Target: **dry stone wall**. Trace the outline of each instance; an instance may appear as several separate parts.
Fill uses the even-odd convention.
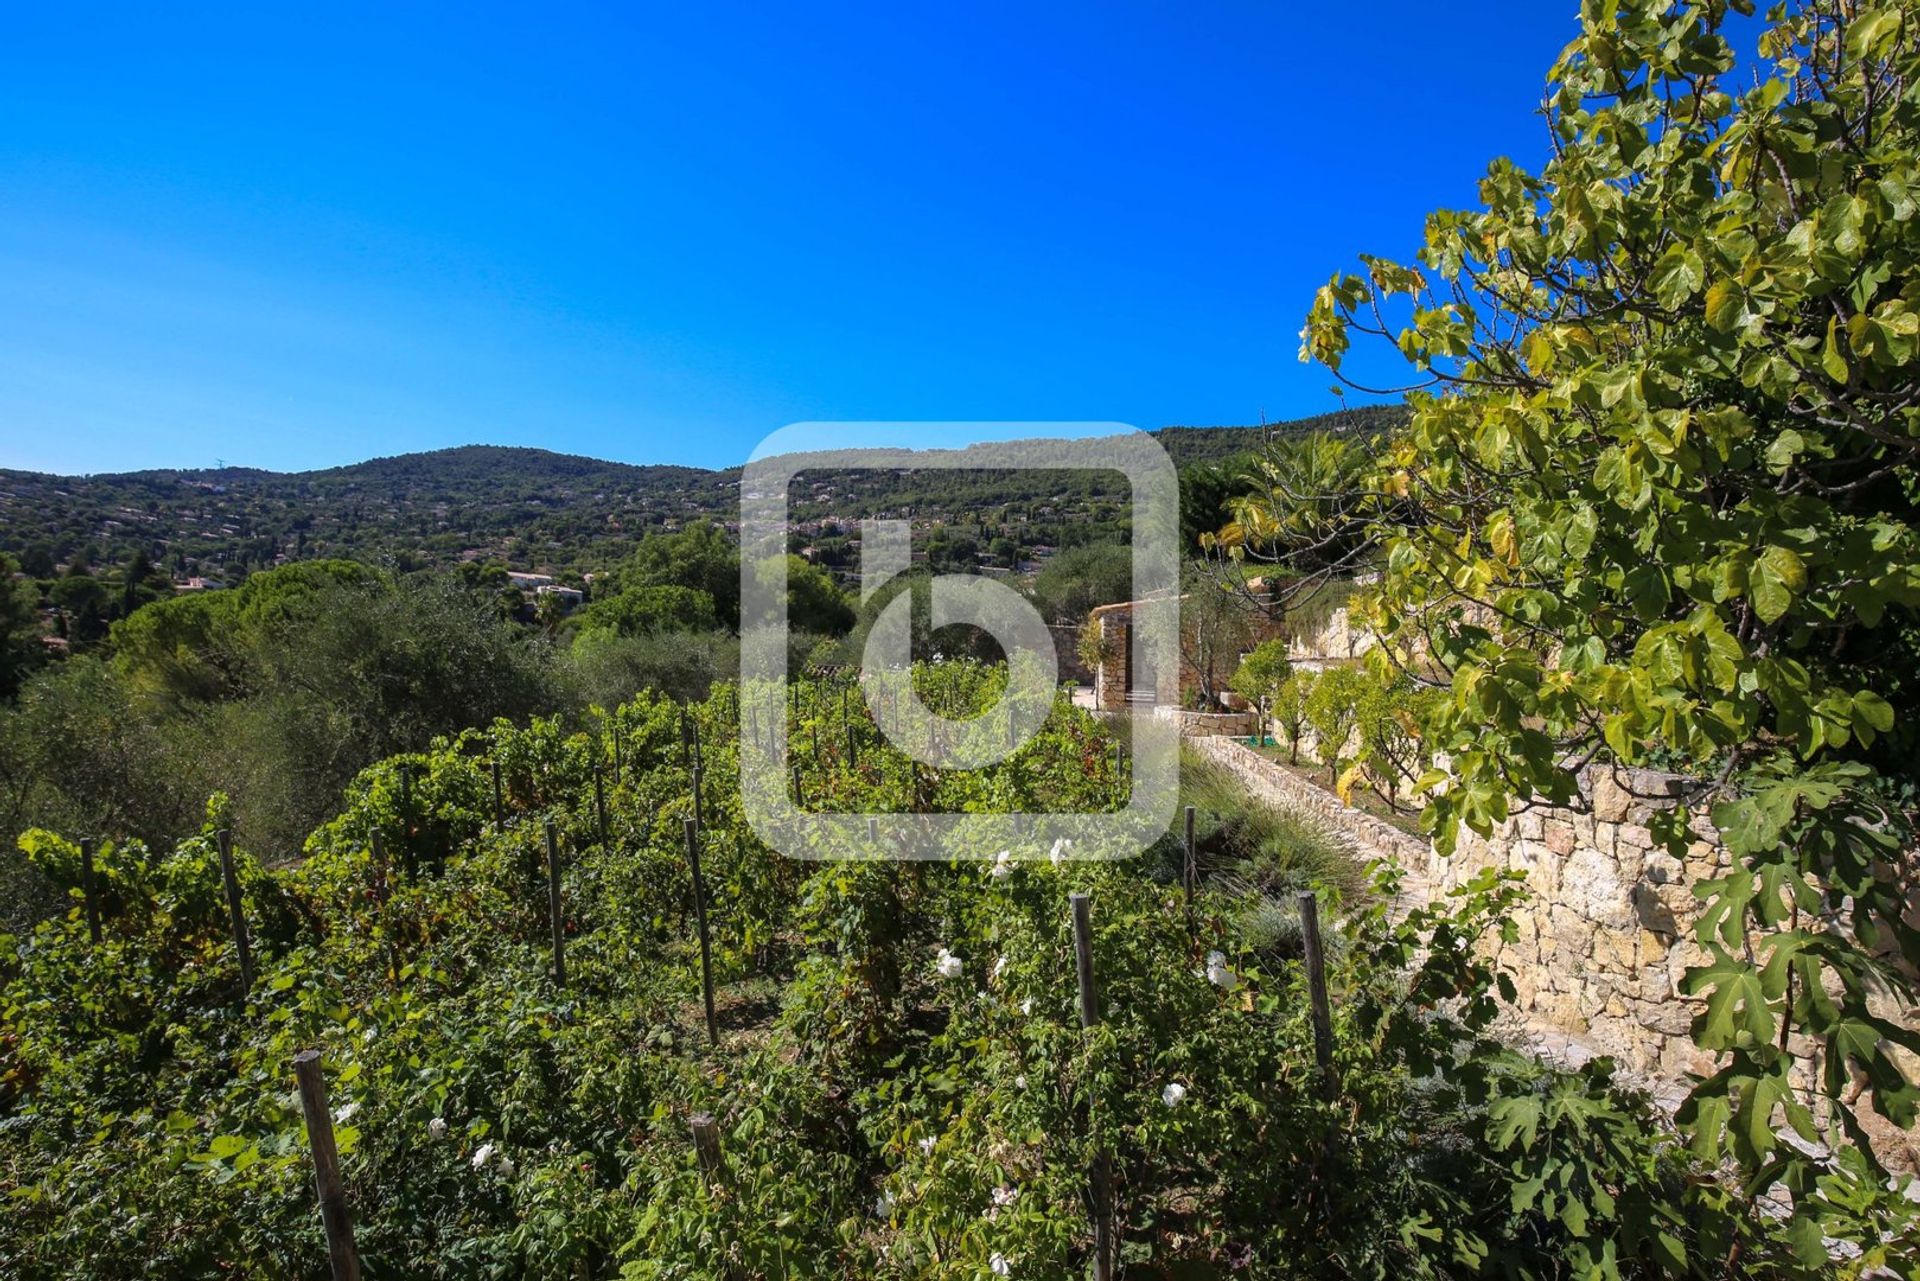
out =
[[[1676,855],[1656,841],[1650,826],[1655,814],[1679,804],[1683,780],[1651,771],[1592,768],[1583,777],[1581,807],[1536,807],[1514,815],[1484,838],[1464,832],[1452,857],[1438,857],[1427,843],[1341,802],[1337,797],[1229,739],[1196,740],[1196,748],[1237,774],[1258,800],[1315,814],[1364,856],[1387,859],[1404,869],[1403,898],[1417,903],[1443,897],[1489,867],[1522,873],[1531,896],[1516,918],[1517,938],[1495,945],[1495,956],[1516,983],[1508,1030],[1511,1038],[1562,1061],[1609,1055],[1669,1108],[1686,1095],[1693,1075],[1712,1072],[1714,1061],[1691,1042],[1691,1026],[1702,1002],[1682,992],[1685,971],[1710,959],[1692,935],[1702,904],[1693,889],[1728,870],[1732,861],[1705,816],[1695,816],[1686,846]],[[1920,1169],[1920,1136],[1898,1131],[1862,1107],[1855,1110],[1882,1158],[1895,1168]],[[1811,1101],[1811,1047],[1794,1045],[1801,1059],[1797,1080]],[[1913,1027],[1920,1011],[1884,1005],[1876,1012]]]
[[[1157,718],[1174,722],[1179,736],[1183,738],[1202,738],[1227,735],[1252,736],[1257,715],[1252,712],[1204,712],[1164,706],[1154,707],[1153,713]]]
[[[1332,609],[1326,618],[1317,628],[1294,635],[1289,642],[1289,660],[1296,666],[1309,670],[1318,670],[1330,662],[1337,663],[1355,661],[1376,646],[1378,640],[1370,630],[1354,624],[1345,605]]]
[[[1413,878],[1424,878],[1432,855],[1429,843],[1375,816],[1344,804],[1336,795],[1271,762],[1241,742],[1223,737],[1191,739],[1193,750],[1230,771],[1255,798],[1278,808],[1306,812],[1322,820],[1330,833],[1346,842],[1363,858],[1389,860]]]
[[[1458,887],[1487,867],[1522,873],[1533,898],[1516,921],[1519,936],[1499,952],[1516,985],[1518,1012],[1570,1034],[1644,1078],[1675,1083],[1712,1066],[1689,1038],[1698,1002],[1680,991],[1685,970],[1709,959],[1691,935],[1701,904],[1692,887],[1727,871],[1730,859],[1704,818],[1697,818],[1684,853],[1677,857],[1658,845],[1649,826],[1655,812],[1678,804],[1681,780],[1655,773],[1596,768],[1583,779],[1586,810],[1539,806],[1514,815],[1484,838],[1463,832],[1452,858],[1430,857],[1428,879],[1438,894]]]

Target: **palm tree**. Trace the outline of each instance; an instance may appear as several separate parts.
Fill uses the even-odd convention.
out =
[[[1381,507],[1378,491],[1368,483],[1373,458],[1366,442],[1352,436],[1315,432],[1272,440],[1246,470],[1247,491],[1228,500],[1229,523],[1202,543],[1231,557],[1283,565],[1295,574],[1350,574],[1361,566],[1373,548],[1372,527]]]

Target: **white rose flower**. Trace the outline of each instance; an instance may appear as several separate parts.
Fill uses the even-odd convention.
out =
[[[1008,1208],[1018,1199],[1018,1189],[1011,1186],[1003,1185],[995,1188],[992,1194],[993,1205],[997,1208]]]
[[[1011,876],[1014,870],[1010,850],[1003,849],[997,855],[989,871],[990,876],[997,880],[1005,879]]]
[[[435,1140],[440,1140],[446,1137],[448,1130],[447,1122],[439,1116],[431,1119],[428,1125],[429,1137]]]
[[[936,970],[941,977],[950,980],[959,979],[964,967],[961,959],[942,946],[937,954],[935,965]]]
[[[1004,1255],[996,1252],[991,1255],[989,1263],[990,1270],[996,1277],[1007,1277],[1011,1275],[1011,1267]]]
[[[349,1102],[334,1110],[333,1115],[333,1122],[338,1125],[345,1125],[357,1112],[360,1105],[356,1102]]]
[[[1236,972],[1227,964],[1225,955],[1219,951],[1209,952],[1207,959],[1206,974],[1207,980],[1214,985],[1230,992],[1238,987],[1240,979]]]
[[[496,1150],[493,1144],[483,1144],[475,1152],[471,1160],[471,1167],[476,1170],[484,1168],[492,1158]]]
[[[1066,850],[1070,848],[1071,842],[1068,838],[1060,837],[1053,842],[1049,854],[1049,860],[1052,865],[1057,868],[1063,863]]]
[[[875,1215],[882,1219],[890,1217],[895,1205],[894,1198],[890,1192],[882,1191],[875,1204]]]
[[[1003,974],[1008,964],[1008,958],[1003,955],[996,959],[996,961],[991,972],[994,979],[999,979]]]
[[[1170,1109],[1178,1106],[1188,1094],[1185,1086],[1178,1082],[1170,1082],[1163,1087],[1161,1094],[1161,1100],[1164,1106]]]
[[[1027,1086],[1027,1079],[1023,1073],[1014,1077],[1014,1083],[1017,1089],[1024,1090]]]
[[[1022,1000],[1020,1006],[1023,1016],[1032,1016],[1034,1003],[1033,998],[1029,997]]]
[[[926,1136],[918,1140],[918,1145],[923,1154],[931,1154],[936,1144],[936,1139],[932,1136]]]

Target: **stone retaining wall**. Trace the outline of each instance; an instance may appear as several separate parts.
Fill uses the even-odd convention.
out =
[[[1700,1002],[1680,992],[1685,970],[1709,960],[1691,934],[1701,906],[1692,886],[1725,873],[1730,859],[1705,816],[1696,816],[1688,844],[1678,857],[1659,847],[1648,825],[1656,812],[1678,804],[1681,780],[1649,771],[1593,768],[1582,779],[1587,812],[1543,805],[1514,815],[1484,838],[1463,831],[1452,858],[1431,858],[1428,875],[1436,893],[1456,888],[1487,867],[1521,872],[1533,897],[1515,921],[1519,936],[1497,953],[1517,986],[1519,1012],[1576,1036],[1642,1077],[1679,1083],[1691,1072],[1712,1071],[1712,1060],[1693,1045],[1689,1031]]]
[[[1721,873],[1728,857],[1718,843],[1696,834],[1683,859],[1657,849],[1647,824],[1656,809],[1676,803],[1678,780],[1644,771],[1596,771],[1587,781],[1591,813],[1545,807],[1514,815],[1485,839],[1465,831],[1450,859],[1435,855],[1429,842],[1341,802],[1338,797],[1229,739],[1197,742],[1203,754],[1232,770],[1259,800],[1316,815],[1364,857],[1387,859],[1405,870],[1408,894],[1431,899],[1458,888],[1488,867],[1522,872],[1532,896],[1516,920],[1518,937],[1496,953],[1516,982],[1515,1014],[1580,1039],[1594,1052],[1610,1054],[1639,1076],[1677,1080],[1708,1065],[1688,1036],[1696,1002],[1678,991],[1685,969],[1706,959],[1690,935],[1699,908],[1690,886]]]
[[[1154,708],[1154,716],[1175,721],[1179,736],[1183,738],[1211,738],[1217,736],[1252,736],[1256,718],[1253,712],[1204,712],[1164,706]]]
[[[1509,1012],[1509,1038],[1562,1062],[1608,1054],[1670,1109],[1690,1090],[1690,1075],[1710,1073],[1716,1064],[1691,1041],[1691,1024],[1702,1003],[1680,991],[1685,971],[1710,959],[1691,933],[1701,907],[1693,886],[1725,873],[1732,861],[1705,816],[1694,816],[1687,845],[1677,856],[1658,845],[1649,826],[1655,814],[1679,803],[1683,780],[1651,771],[1595,767],[1582,776],[1582,808],[1536,807],[1514,815],[1483,839],[1465,831],[1449,859],[1434,854],[1429,843],[1340,802],[1337,797],[1232,740],[1196,740],[1195,747],[1239,776],[1258,800],[1316,815],[1363,856],[1388,859],[1406,870],[1402,899],[1413,904],[1442,897],[1488,867],[1523,873],[1531,896],[1516,916],[1516,939],[1494,944],[1494,955],[1514,980],[1517,998]],[[1856,1113],[1882,1159],[1897,1169],[1920,1169],[1920,1135],[1897,1131],[1863,1105]],[[1796,1084],[1812,1085],[1810,1047],[1799,1043]],[[1914,1027],[1920,1011],[1881,1006],[1876,1013]]]
[[[1334,793],[1302,778],[1234,739],[1220,737],[1193,739],[1190,745],[1202,756],[1228,769],[1256,799],[1283,809],[1303,811],[1321,819],[1331,834],[1345,841],[1361,858],[1388,860],[1403,870],[1409,883],[1424,885],[1432,855],[1429,843],[1377,817],[1343,803]]]

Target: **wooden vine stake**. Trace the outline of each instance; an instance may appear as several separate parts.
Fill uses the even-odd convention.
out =
[[[709,1112],[694,1113],[688,1120],[701,1180],[709,1189],[724,1186],[730,1179],[721,1147],[717,1122]],[[745,1276],[738,1263],[730,1258],[723,1260],[720,1272],[729,1281],[740,1281]]]
[[[327,1241],[333,1281],[358,1281],[361,1275],[351,1220],[340,1175],[338,1154],[319,1051],[308,1049],[294,1055],[293,1065],[306,1123],[314,1169],[319,1206]]]
[[[600,766],[596,764],[593,777],[598,839],[599,845],[604,849],[608,842],[608,827],[603,778]]]
[[[709,1185],[722,1184],[728,1178],[716,1120],[710,1113],[694,1113],[689,1119],[690,1129],[702,1179]]]
[[[391,896],[392,888],[383,835],[375,825],[369,830],[370,860],[376,883],[379,904],[384,909]],[[383,915],[381,930],[389,972],[395,982],[399,980],[401,967],[391,926]]]
[[[410,764],[401,764],[400,769],[401,795],[401,815],[403,850],[409,880],[418,880],[418,866],[413,835],[413,813],[412,790],[413,772]]]
[[[376,825],[369,830],[370,860],[380,893],[381,903],[385,902],[389,894],[388,877],[388,868],[383,835]]]
[[[564,920],[562,900],[560,861],[557,838],[553,822],[549,818],[544,825],[544,831],[548,868],[550,920],[551,925],[554,979],[557,986],[564,988],[567,984],[564,951]]]
[[[1070,897],[1076,961],[1080,1019],[1083,1028],[1090,1028],[1099,1024],[1100,1018],[1093,966],[1092,944],[1090,920],[1090,895],[1083,893],[1072,893]]]
[[[1116,1257],[1114,1234],[1111,1158],[1102,1150],[1094,1155],[1089,1175],[1089,1189],[1094,1232],[1094,1281],[1112,1281]],[[1094,973],[1090,916],[1091,900],[1086,893],[1070,895],[1078,987],[1080,1020],[1083,1030],[1095,1027],[1101,1022]]]
[[[1330,1098],[1336,1091],[1337,1084],[1335,1073],[1329,999],[1325,969],[1323,944],[1319,925],[1316,895],[1311,891],[1299,891],[1297,900],[1302,932],[1304,959],[1309,988],[1316,1057],[1322,1077],[1323,1088]]]
[[[693,811],[693,821],[697,830],[704,830],[704,817],[702,805],[702,786],[703,770],[697,763],[691,773],[691,795]]]
[[[229,913],[231,929],[235,944],[244,992],[250,991],[253,985],[253,971],[249,932],[244,913],[240,887],[235,870],[229,829],[221,828],[215,833]]]
[[[100,914],[94,868],[95,839],[87,836],[80,841],[82,872],[82,883],[85,911],[91,942],[97,946],[101,940]]]
[[[502,782],[500,764],[497,757],[490,760],[490,768],[492,792],[493,826],[496,834],[502,831],[504,826],[504,812]]]
[[[710,1044],[717,1044],[717,1025],[712,976],[710,942],[706,908],[706,896],[700,860],[698,828],[694,818],[683,819],[687,854],[692,877],[696,922],[701,958],[701,973],[705,1018]]]
[[[1197,854],[1195,836],[1196,806],[1189,805],[1184,807],[1184,839],[1183,844],[1184,858],[1183,873],[1187,929],[1191,942],[1197,938],[1194,902],[1198,876]]]

